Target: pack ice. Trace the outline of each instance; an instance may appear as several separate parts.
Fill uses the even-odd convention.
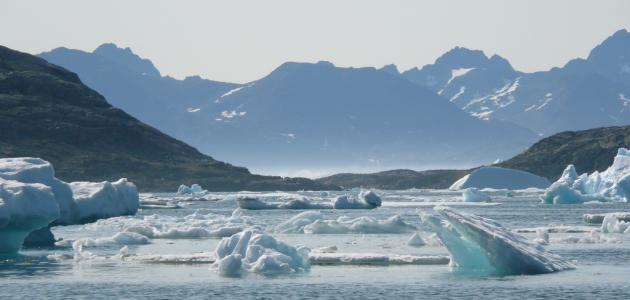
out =
[[[460,212],[447,207],[435,207],[434,210],[438,215],[420,214],[423,224],[436,232],[451,255],[451,266],[455,271],[467,273],[472,272],[487,273],[501,275],[542,274],[575,268],[574,266],[557,255],[548,252],[541,246],[531,242],[524,237],[510,231],[494,221],[474,215]]]
[[[590,201],[618,201],[627,202],[630,195],[630,151],[624,148],[619,148],[617,153],[611,166],[601,173],[596,171],[590,174],[585,173],[578,176],[574,166],[568,165],[559,179],[548,188],[542,198],[542,202],[548,204],[571,204],[582,203]]]
[[[222,239],[216,248],[215,253],[217,260],[215,264],[220,274],[224,276],[238,276],[245,272],[250,272],[268,275],[293,273],[308,270],[310,266],[309,263],[309,249],[305,247],[294,247],[276,239],[269,235],[251,230],[245,230],[230,237]]]
[[[26,184],[24,189],[30,191],[19,195],[23,197],[30,197],[38,203],[38,214],[33,214],[33,222],[41,222],[42,210],[49,210],[48,216],[56,215],[57,216],[42,226],[31,228],[31,234],[26,238],[26,242],[36,245],[48,245],[54,243],[54,237],[47,226],[80,224],[114,216],[132,214],[136,212],[139,204],[137,190],[134,184],[123,179],[113,183],[107,182],[96,183],[80,182],[69,184],[58,179],[54,175],[54,167],[48,162],[38,158],[22,157],[24,158],[6,158],[0,159],[0,179]],[[45,188],[52,197],[45,198],[33,190]]]
[[[276,226],[276,232],[287,233],[326,234],[347,234],[351,233],[372,234],[377,234],[392,233],[392,234],[413,232],[417,230],[416,226],[406,223],[398,214],[384,220],[379,220],[366,216],[352,218],[345,216],[341,216],[334,220],[327,220],[321,212],[317,211],[305,211]]]
[[[496,167],[482,167],[461,178],[452,184],[449,189],[454,190],[459,190],[467,188],[473,188],[482,189],[486,188],[499,189],[507,189],[512,190],[532,188],[539,188],[543,189],[549,187],[550,183],[547,179],[524,171],[506,168]]]

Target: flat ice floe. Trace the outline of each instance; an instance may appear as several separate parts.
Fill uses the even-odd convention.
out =
[[[616,201],[627,202],[630,195],[630,151],[624,148],[619,148],[612,165],[606,170],[600,173],[596,171],[590,174],[583,174],[578,176],[574,166],[569,164],[564,171],[561,177],[548,188],[542,198],[542,202],[548,204],[577,204],[592,201]]]
[[[459,190],[474,187],[472,188],[482,189],[486,188],[499,189],[518,190],[530,188],[546,188],[551,184],[547,179],[524,171],[512,169],[496,167],[482,167],[478,169],[454,182],[449,189],[454,190]]]
[[[271,196],[263,194],[259,195],[253,194],[237,194],[228,196],[224,200],[234,199],[239,207],[243,209],[254,210],[287,209],[373,209],[381,206],[382,202],[381,198],[375,193],[371,191],[361,191],[356,195],[345,195],[334,198],[332,200],[323,198],[310,198],[295,194],[280,194]]]
[[[265,275],[295,273],[308,270],[310,266],[308,257],[309,249],[305,247],[294,247],[276,239],[269,235],[251,230],[246,230],[223,239],[216,247],[215,254],[217,259],[215,266],[220,274],[224,276],[239,276],[244,272],[260,273]]]
[[[372,253],[315,253],[311,252],[309,256],[309,260],[312,265],[445,265],[450,262],[450,258],[446,256],[433,255],[429,256],[403,255],[374,254]]]
[[[17,253],[22,246],[24,240],[32,231],[47,227],[49,223],[57,219],[60,215],[59,208],[51,189],[43,184],[24,183],[12,180],[5,180],[0,178],[0,254],[12,254]]]
[[[460,272],[476,272],[507,275],[530,274],[539,274],[559,271],[575,268],[572,264],[558,256],[546,251],[540,245],[536,244],[517,234],[513,233],[494,221],[474,215],[460,212],[446,207],[435,207],[436,216],[425,214],[421,215],[424,224],[435,231],[451,254],[451,260],[450,264],[453,269]]]
[[[392,234],[413,232],[417,230],[416,226],[406,223],[398,214],[384,220],[377,220],[373,218],[365,216],[355,218],[351,218],[346,216],[341,216],[335,220],[326,220],[321,212],[313,211],[307,211],[299,214],[280,224],[276,228],[276,232],[287,233],[324,234],[347,234],[351,233],[376,234],[392,233]]]

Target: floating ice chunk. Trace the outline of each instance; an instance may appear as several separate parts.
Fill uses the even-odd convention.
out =
[[[23,157],[21,158],[4,158],[0,159],[0,178],[27,183],[39,183],[50,187],[58,204],[60,217],[53,223],[63,225],[69,225],[74,224],[79,214],[77,206],[74,200],[72,190],[68,184],[58,179],[54,175],[54,169],[51,163],[39,158]]]
[[[5,180],[0,178],[0,253],[5,254],[16,254],[22,246],[24,240],[30,232],[46,227],[52,222],[58,218],[60,214],[59,207],[51,189],[45,185],[34,183],[24,183],[12,180]]]
[[[283,233],[300,233],[304,232],[304,226],[311,224],[317,220],[323,220],[323,215],[318,211],[306,211],[296,215],[292,217],[288,220],[280,224],[276,228],[276,232]]]
[[[463,190],[462,194],[462,198],[464,202],[487,202],[491,201],[491,197],[486,194],[482,192],[475,188],[468,188]]]
[[[216,248],[215,253],[217,260],[215,265],[218,269],[220,274],[226,276],[239,276],[243,271],[264,274],[283,274],[299,272],[308,270],[310,266],[308,260],[308,248],[291,246],[269,235],[250,230],[246,230],[230,237],[222,239]]]
[[[333,207],[336,209],[373,209],[378,207],[382,205],[382,201],[380,197],[375,193],[371,191],[361,191],[356,198],[346,195],[340,196],[333,200]]]
[[[427,244],[426,242],[418,232],[417,232],[413,234],[407,242],[407,245],[413,247],[422,247],[426,245]]]
[[[605,217],[610,215],[616,218],[621,221],[630,222],[630,212],[613,212],[615,213],[597,214],[584,214],[583,217],[584,221],[588,224],[602,224]]]
[[[513,190],[531,188],[545,188],[549,187],[550,183],[547,179],[524,171],[512,169],[496,167],[482,167],[461,178],[451,185],[450,190],[459,190],[472,187],[480,189],[488,188]]]
[[[72,246],[75,249],[86,247],[118,246],[119,245],[141,245],[149,243],[149,238],[143,235],[137,233],[131,232],[120,232],[110,237],[96,238],[84,238],[73,241]],[[67,243],[65,241],[59,245],[64,245]]]
[[[79,209],[79,223],[92,222],[99,219],[135,214],[139,206],[139,196],[136,186],[125,178],[122,178],[115,182],[74,182],[70,183],[74,198]]]
[[[334,246],[326,246],[318,248],[313,249],[312,248],[311,253],[335,253],[339,250],[338,249],[337,247],[333,245]]]
[[[601,228],[601,232],[606,233],[630,233],[630,222],[622,221],[615,216],[611,214],[605,216],[602,223]]]
[[[413,232],[417,230],[416,227],[407,223],[399,215],[395,215],[385,220],[377,220],[366,216],[355,218],[351,218],[343,216],[338,218],[337,220],[327,220],[317,219],[314,222],[303,227],[303,232],[307,234],[345,234],[352,233],[375,234],[381,234],[392,233],[392,234]]]
[[[437,207],[433,209],[439,216],[425,214],[421,216],[424,224],[435,231],[451,254],[451,265],[456,271],[471,272],[479,272],[506,275],[529,274],[538,274],[554,272],[574,268],[574,266],[560,257],[544,250],[541,246],[531,242],[521,236],[511,232],[494,221],[466,213],[462,213],[446,207]]]
[[[590,174],[583,174],[578,176],[573,165],[568,165],[560,178],[546,190],[545,194],[542,198],[542,202],[548,204],[567,204],[582,203],[592,201],[618,201],[627,202],[630,196],[630,151],[624,148],[619,148],[612,165],[606,170],[600,173],[596,171]]]
[[[317,253],[311,252],[309,258],[311,264],[314,265],[444,265],[448,264],[450,260],[448,256],[426,256],[404,255],[391,255],[383,254],[361,253]]]
[[[207,194],[208,191],[204,189],[199,185],[197,184],[193,184],[189,187],[183,184],[179,186],[177,193],[179,195],[186,195],[201,196]]]
[[[311,200],[305,197],[291,198],[279,198],[278,200],[284,202],[267,202],[259,198],[247,196],[240,197],[236,197],[236,201],[239,208],[251,210],[258,210],[281,209],[332,209],[332,205],[325,203],[318,203]]]

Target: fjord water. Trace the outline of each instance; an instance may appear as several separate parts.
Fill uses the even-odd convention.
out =
[[[492,219],[511,229],[552,228],[548,249],[574,263],[578,269],[543,275],[527,276],[482,276],[453,274],[447,265],[371,266],[312,266],[308,272],[287,275],[269,276],[247,274],[240,278],[227,278],[219,276],[209,263],[150,263],[145,261],[121,260],[114,257],[122,246],[115,243],[86,248],[92,254],[89,259],[73,260],[74,251],[70,246],[51,249],[25,249],[18,257],[4,258],[0,265],[0,298],[161,298],[264,298],[268,299],[293,298],[371,299],[376,298],[497,298],[501,299],[570,298],[630,299],[630,281],[627,274],[630,269],[630,236],[626,234],[609,234],[602,238],[593,238],[590,231],[599,227],[585,225],[581,214],[630,211],[628,203],[608,203],[554,206],[540,204],[540,192],[520,192],[510,195],[503,191],[491,192],[492,204],[459,202],[460,193],[440,190],[408,190],[404,191],[380,191],[384,206],[373,210],[321,210],[328,220],[343,215],[352,217],[367,216],[380,220],[399,214],[407,223],[421,227],[417,211],[429,211],[435,203],[449,203],[460,210]],[[336,245],[338,252],[360,253],[431,255],[448,255],[446,249],[436,245],[414,248],[406,245],[411,234],[339,234],[333,235],[273,233],[273,228],[302,210],[273,210],[241,211],[256,225],[291,245],[301,244],[313,248]],[[120,231],[124,224],[150,216],[156,220],[170,220],[197,212],[230,216],[236,207],[235,201],[193,201],[180,203],[182,209],[142,209],[137,216],[117,218],[113,221],[77,226],[56,227],[52,230],[58,238],[68,239],[109,237]],[[139,255],[174,256],[213,251],[219,238],[197,239],[152,239],[150,244],[129,246],[128,252]],[[534,239],[537,235],[529,230],[521,230],[526,237]],[[174,199],[176,195],[162,194],[157,196],[164,200]],[[319,196],[320,192],[303,192],[307,196]],[[50,254],[68,259],[51,259]],[[329,192],[333,196],[341,192]]]

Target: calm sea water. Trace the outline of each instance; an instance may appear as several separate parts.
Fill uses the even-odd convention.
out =
[[[582,214],[630,210],[630,205],[624,203],[547,206],[539,204],[537,193],[520,193],[508,198],[504,192],[491,193],[496,206],[460,206],[459,209],[493,219],[512,229],[519,228],[573,226],[581,232],[552,233],[548,249],[574,262],[577,270],[534,276],[478,277],[452,274],[448,266],[314,266],[306,273],[268,277],[253,274],[234,279],[221,277],[206,263],[166,264],[137,261],[123,261],[114,258],[122,245],[106,244],[88,248],[93,259],[73,260],[74,251],[70,246],[51,249],[25,249],[18,258],[4,258],[0,265],[0,299],[67,298],[92,299],[175,299],[183,298],[256,299],[315,298],[338,299],[448,299],[494,298],[502,299],[630,299],[630,236],[621,234],[609,235],[606,240],[571,241],[568,237],[589,238],[591,233],[582,220]],[[302,244],[313,248],[335,245],[339,252],[425,255],[448,254],[444,247],[434,246],[414,248],[405,245],[410,233],[400,234],[349,234],[329,235],[273,234],[278,238],[292,244]],[[70,239],[108,237],[118,232],[124,223],[149,216],[157,220],[172,220],[197,212],[230,216],[235,207],[233,201],[194,201],[179,209],[144,209],[134,217],[118,218],[116,222],[102,222],[96,225],[58,227],[53,230],[58,238]],[[447,191],[416,191],[383,191],[385,206],[374,210],[321,211],[332,219],[338,216],[369,216],[379,220],[400,214],[406,222],[420,226],[417,210],[430,210],[432,202],[455,202],[460,194]],[[219,239],[153,239],[150,244],[129,246],[129,252],[138,255],[181,255],[213,251]],[[293,210],[244,211],[257,226],[269,231],[276,225],[300,212]],[[50,253],[67,259],[50,259]],[[314,197],[320,193],[303,193]],[[523,233],[533,239],[535,234]],[[165,200],[171,195],[159,195]]]

